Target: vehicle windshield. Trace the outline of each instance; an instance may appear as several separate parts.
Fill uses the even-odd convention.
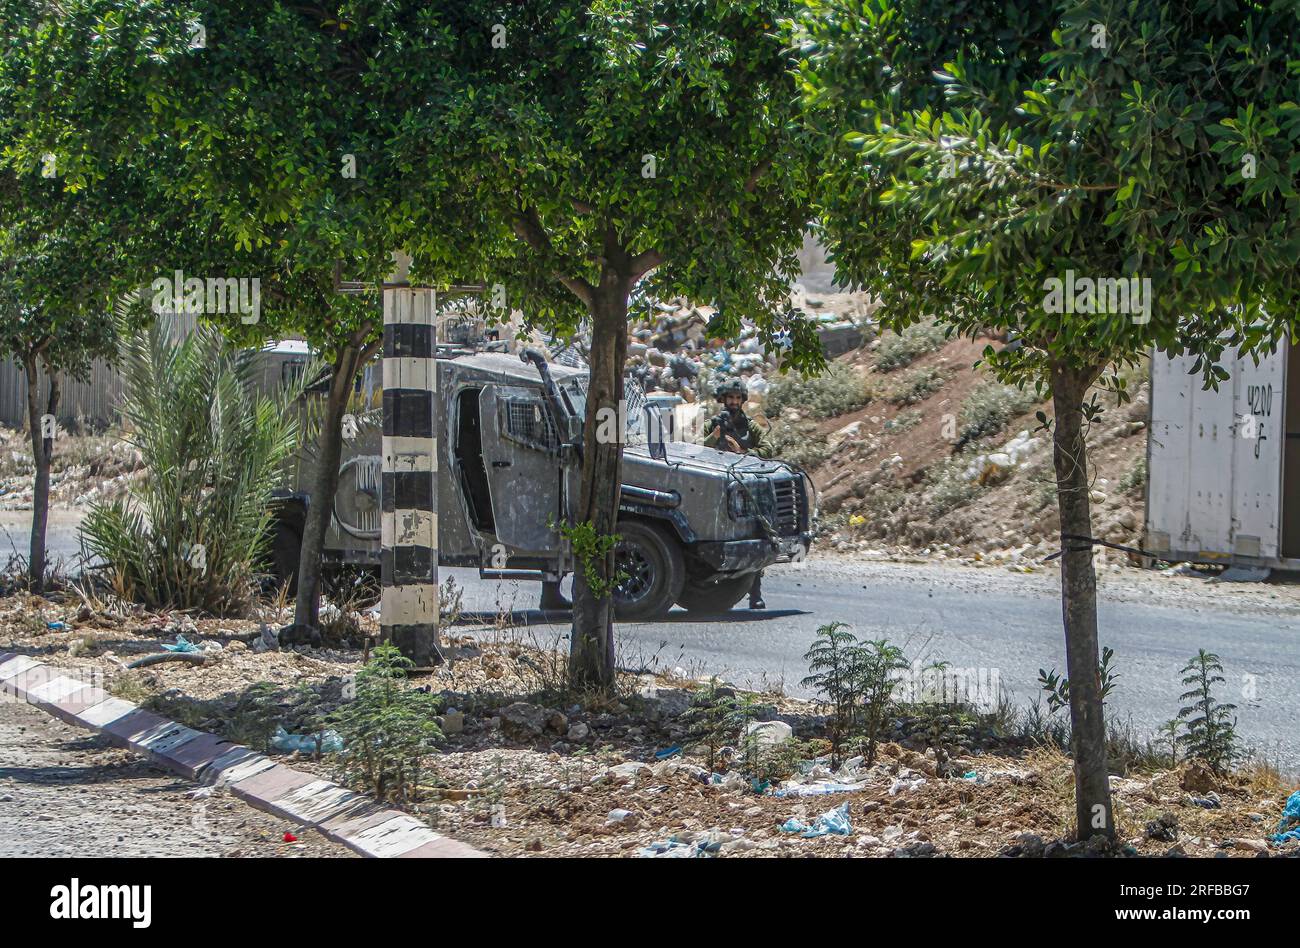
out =
[[[640,443],[643,429],[643,414],[646,408],[645,397],[639,383],[632,379],[625,379],[625,400],[627,407],[627,419],[626,423],[628,443]],[[587,390],[588,380],[584,377],[578,377],[558,385],[561,399],[572,415],[585,423],[587,408]]]

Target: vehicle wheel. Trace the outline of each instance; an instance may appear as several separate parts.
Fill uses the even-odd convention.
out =
[[[662,528],[635,521],[619,523],[617,529],[620,539],[615,551],[615,568],[626,576],[614,591],[613,598],[617,619],[636,620],[661,616],[668,612],[681,590],[684,579],[684,557],[678,545]]]
[[[293,525],[283,520],[276,520],[274,526],[270,546],[270,571],[278,586],[287,585],[290,596],[296,594],[297,583],[301,553],[302,537]]]
[[[678,605],[692,613],[719,614],[730,610],[747,594],[753,583],[754,573],[747,573],[734,577],[729,577],[713,581],[700,582],[688,580],[676,600]]]

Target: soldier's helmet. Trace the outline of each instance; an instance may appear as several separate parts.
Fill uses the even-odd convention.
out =
[[[741,378],[731,378],[717,385],[714,392],[715,398],[718,402],[723,402],[726,396],[730,394],[735,394],[740,396],[743,400],[747,400],[748,395],[746,383]]]

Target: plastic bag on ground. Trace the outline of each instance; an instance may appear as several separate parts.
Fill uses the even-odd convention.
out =
[[[1288,799],[1277,827],[1277,831],[1269,837],[1270,841],[1276,844],[1281,844],[1290,840],[1300,841],[1300,790],[1296,790]]]
[[[850,835],[852,830],[849,812],[849,805],[847,802],[838,807],[821,814],[809,825],[795,818],[790,819],[779,828],[784,832],[798,834],[803,838],[814,838],[830,834],[839,835]]]
[[[295,752],[315,754],[317,750],[317,735],[307,735],[289,734],[281,725],[276,731],[271,741],[272,749],[282,753],[290,753]],[[320,734],[320,753],[335,753],[343,750],[344,743],[340,735],[332,729]]]

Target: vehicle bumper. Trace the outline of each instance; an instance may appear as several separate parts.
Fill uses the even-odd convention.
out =
[[[719,574],[732,574],[757,571],[775,563],[802,559],[807,553],[811,540],[811,533],[805,533],[773,540],[763,539],[724,541],[708,541],[697,544],[695,551],[699,557]]]

